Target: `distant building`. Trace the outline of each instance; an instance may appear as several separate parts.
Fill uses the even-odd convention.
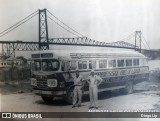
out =
[[[6,59],[4,55],[0,54],[0,68],[10,67],[10,66]]]
[[[8,65],[17,66],[23,66],[23,60],[21,59],[19,59],[11,57],[7,59],[6,60],[8,64]]]
[[[21,59],[19,59],[11,57],[6,59],[5,56],[1,55],[0,56],[0,68],[8,68],[12,66],[20,67],[23,66],[23,60]]]
[[[17,58],[11,57],[7,58],[7,57],[1,54],[0,55],[0,68],[9,68],[13,66],[16,67],[21,68],[25,68],[23,67],[28,68],[30,68],[31,59],[26,59],[25,61],[25,58],[21,57],[15,57]]]

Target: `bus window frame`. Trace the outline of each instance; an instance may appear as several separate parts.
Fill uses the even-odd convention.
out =
[[[133,58],[133,66],[135,67],[139,67],[140,65],[140,59],[142,58]],[[138,60],[138,65],[136,65],[134,64],[134,60]]]
[[[70,70],[70,67],[69,69],[67,64],[71,61],[67,60],[69,61],[64,61],[64,71],[66,71]]]
[[[94,59],[94,60],[88,60],[88,64],[86,65],[88,65],[88,69],[92,70],[93,69],[97,69],[97,60]],[[93,61],[95,62],[95,68],[93,68]],[[90,68],[90,61],[91,63],[92,68]]]
[[[147,58],[140,58],[139,62],[139,66],[146,66],[148,62]]]
[[[133,59],[131,58],[126,58],[125,61],[125,67],[133,67]],[[126,60],[127,62],[127,60],[131,60],[132,62],[131,63],[132,65],[127,66]]]
[[[117,68],[122,68],[126,67],[125,64],[125,58],[119,58],[116,60],[117,66]],[[118,61],[119,61],[122,60],[124,61],[123,66],[118,66]]]
[[[33,59],[31,62],[31,71],[42,71],[42,62],[41,58],[36,58],[37,59]],[[40,70],[33,70],[33,67],[32,67],[34,63],[35,60],[39,60],[40,64]]]
[[[78,60],[77,62],[77,66],[78,68],[76,69],[82,70],[87,70],[88,69],[88,63],[89,65],[88,60]],[[86,62],[86,66],[87,66],[85,69],[83,67],[83,62]],[[82,68],[80,69],[79,66],[79,62],[82,62]]]
[[[109,58],[111,59],[107,59],[107,68],[111,69],[114,68],[117,68],[117,59],[115,58]],[[116,63],[115,67],[113,65],[113,63],[111,67],[109,63],[111,61],[115,61],[115,65]]]
[[[108,67],[108,60],[106,59],[99,59],[98,61],[98,65],[99,69],[107,69]],[[100,61],[102,61],[103,65],[104,63],[103,62],[106,61],[106,67],[100,67]]]
[[[148,62],[148,58],[143,58],[143,63],[144,61],[143,65],[144,64],[143,66],[147,66]]]
[[[71,61],[67,61],[69,62],[69,67],[70,65],[69,70],[71,70],[73,71],[77,69],[77,61],[75,60],[69,60]],[[75,69],[71,68],[72,66],[72,62],[75,62],[76,68]]]

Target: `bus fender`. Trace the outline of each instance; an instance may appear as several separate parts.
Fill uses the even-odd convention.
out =
[[[75,85],[71,85],[69,86],[68,86],[66,90],[67,92],[75,87],[73,86]]]

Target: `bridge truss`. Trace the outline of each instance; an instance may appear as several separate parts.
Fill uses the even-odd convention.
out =
[[[135,46],[135,45],[125,42],[121,41],[110,43],[96,41],[85,37],[82,37],[78,38],[53,38],[48,40],[49,45],[64,45],[81,46],[86,46],[103,47],[120,48],[131,49],[135,49]],[[19,40],[15,41],[0,41],[0,44],[2,44],[2,51],[3,55],[10,56],[15,56],[15,52],[18,51],[34,51],[39,50],[39,42],[33,42],[27,41],[29,42],[25,41],[26,42],[22,41],[18,41]],[[137,47],[136,47],[137,50],[139,48]],[[42,42],[41,44],[43,44]]]

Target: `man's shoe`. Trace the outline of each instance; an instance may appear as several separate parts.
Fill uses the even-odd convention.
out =
[[[81,104],[78,104],[77,107],[81,107]]]
[[[77,106],[73,105],[72,108],[75,108]]]
[[[93,108],[93,106],[89,106],[89,109]]]

